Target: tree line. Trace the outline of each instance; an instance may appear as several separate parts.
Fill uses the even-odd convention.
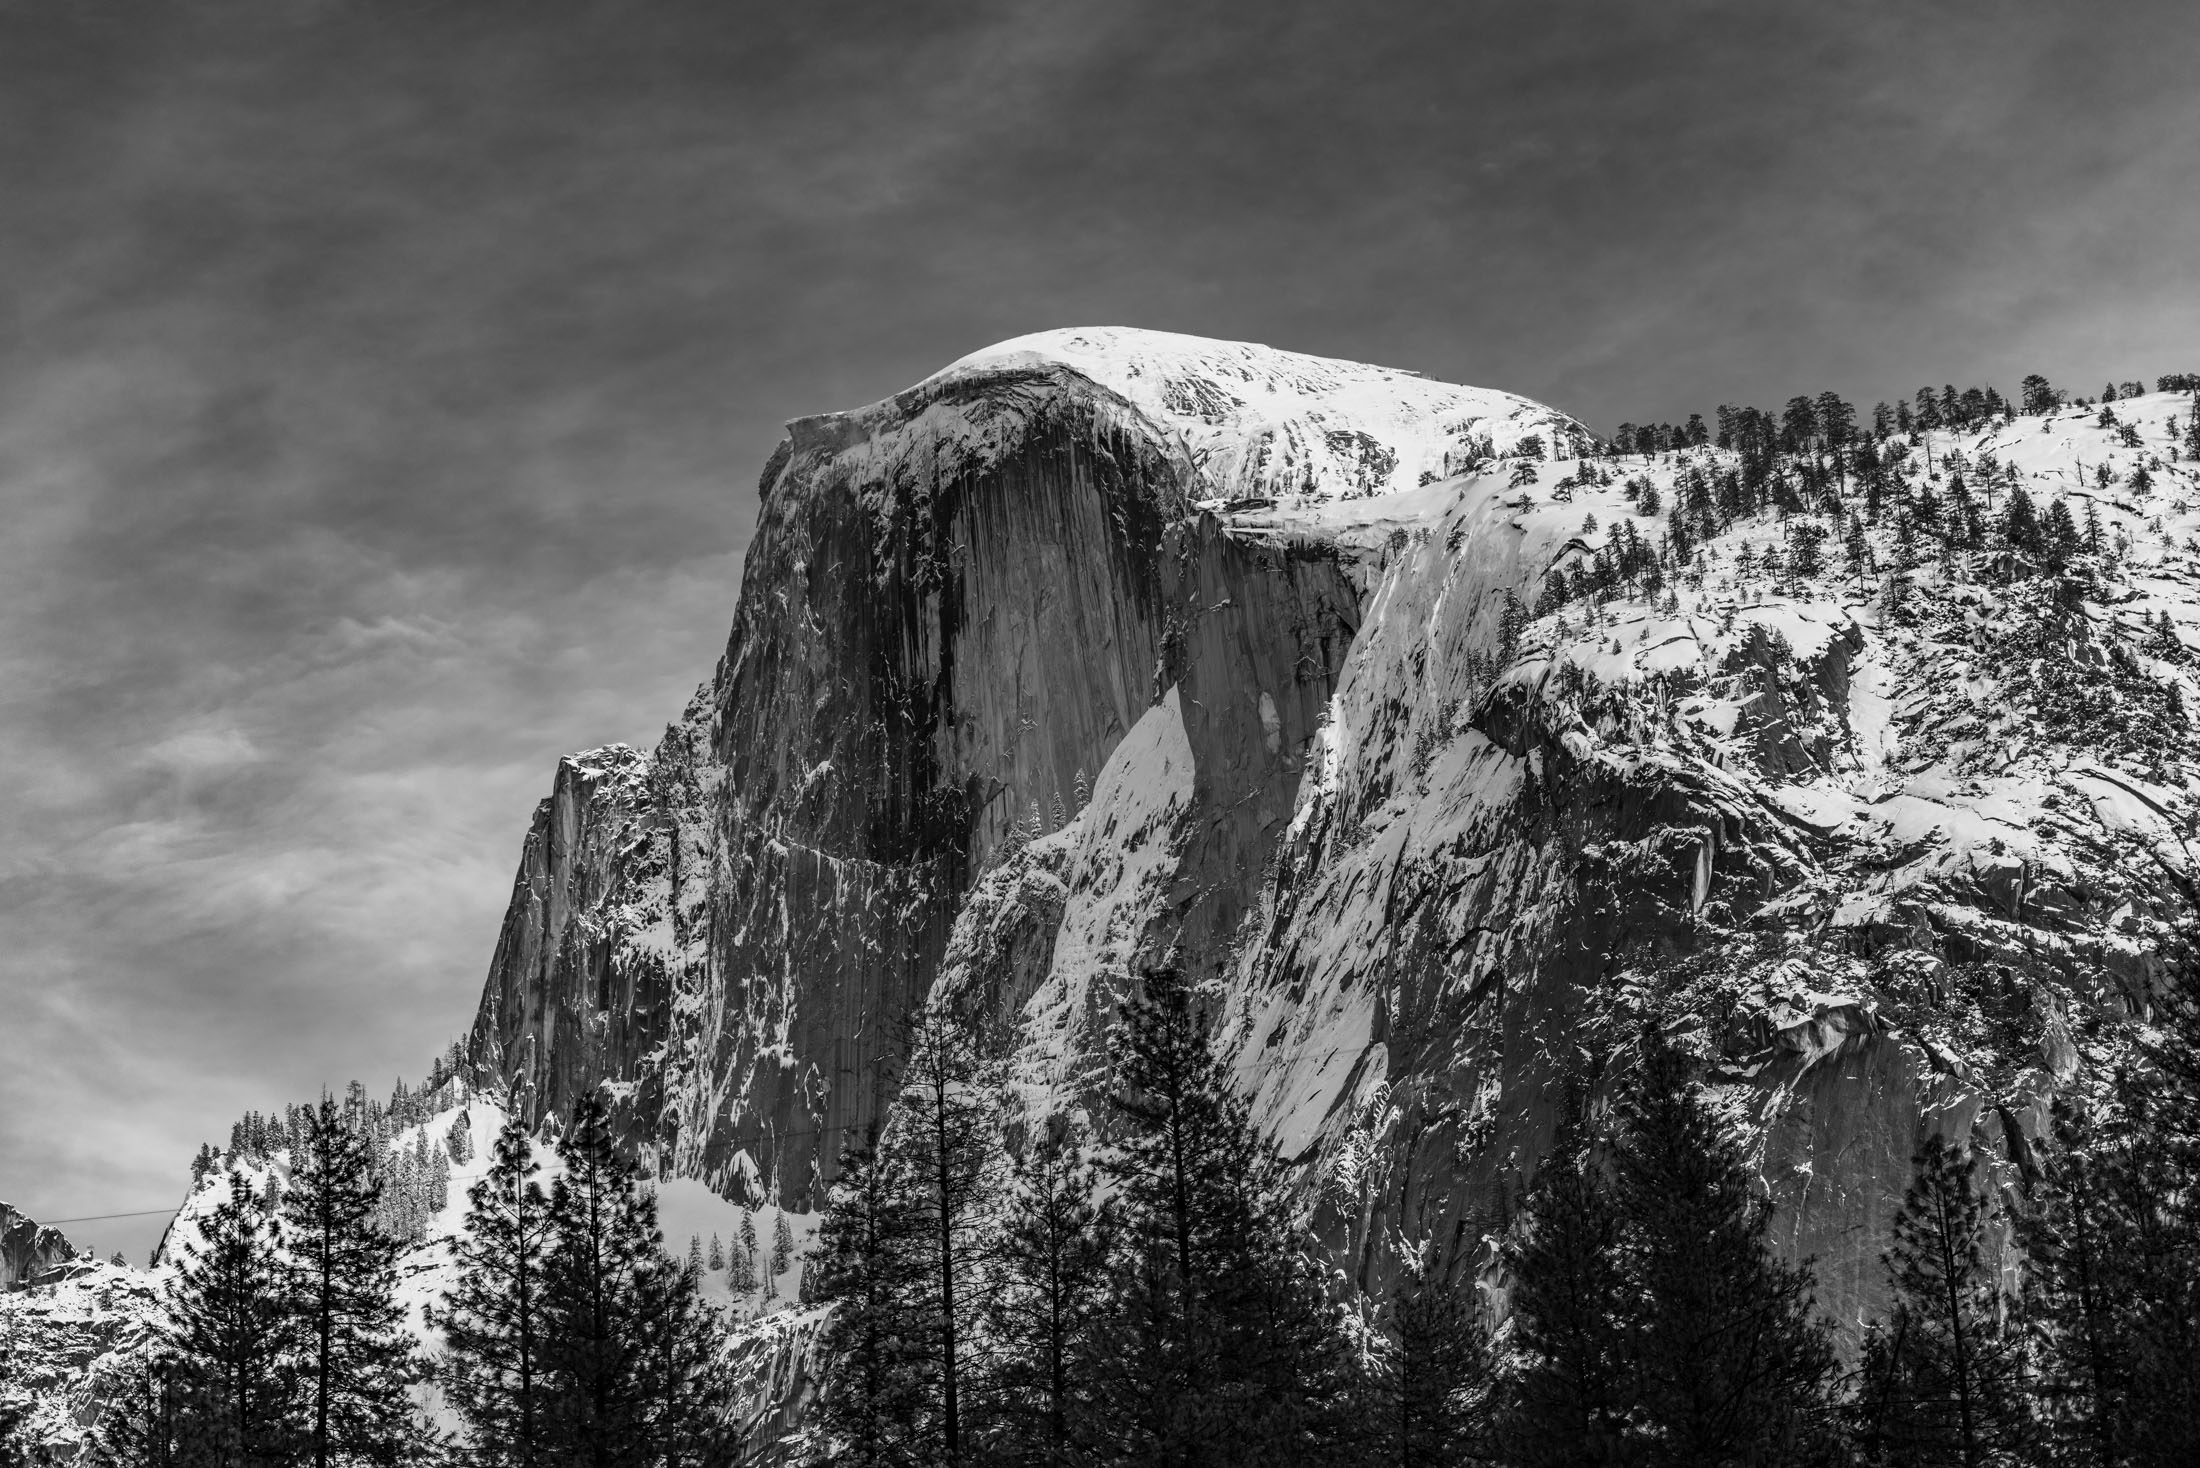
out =
[[[891,1122],[845,1158],[822,1231],[815,1297],[832,1302],[810,1461],[846,1465],[1500,1465],[1511,1468],[1587,1465],[1816,1465],[1868,1468],[2162,1465],[2200,1461],[2200,1003],[2187,983],[2168,1040],[2120,1079],[2108,1109],[2061,1106],[2053,1140],[2012,1193],[1961,1142],[1933,1133],[1919,1147],[1885,1260],[1888,1309],[1846,1359],[1816,1302],[1813,1270],[1773,1249],[1774,1210],[1732,1129],[1700,1085],[1683,1022],[1645,1024],[1624,1074],[1573,1078],[1559,1138],[1504,1218],[1495,1258],[1468,1259],[1400,1239],[1401,1281],[1373,1317],[1362,1317],[1290,1206],[1285,1164],[1259,1135],[1208,1040],[1196,997],[1181,975],[1162,971],[1126,1007],[1105,1092],[1107,1142],[1046,1128],[1002,1150],[999,1099],[976,1042],[939,1017],[925,1020]],[[2022,1270],[2004,1268],[2007,1230],[2022,1244]]]
[[[1879,404],[1869,430],[1859,429],[1854,408],[1831,393],[1795,398],[1781,414],[1721,406],[1715,434],[1693,416],[1688,429],[1643,436],[1628,424],[1612,448],[1634,436],[1638,450],[1680,455],[1669,498],[1645,473],[1623,481],[1637,516],[1665,519],[1663,533],[1644,533],[1623,519],[1599,545],[1582,544],[1548,572],[1531,605],[1534,617],[1623,594],[1657,597],[1682,580],[1699,585],[1708,569],[1706,544],[1739,522],[1767,512],[1777,517],[1783,533],[1770,547],[1746,547],[1732,569],[1742,582],[1792,592],[1837,564],[1851,577],[1884,576],[1888,612],[1905,616],[1914,573],[1938,558],[2007,582],[2061,574],[2084,554],[2105,565],[2122,547],[2110,544],[2092,496],[2036,502],[2013,466],[1989,452],[1935,451],[1922,429],[1982,422],[1951,387],[1938,396],[1921,390],[1918,411]],[[2138,455],[2120,478],[2103,462],[2091,466],[2093,494],[2121,491],[2143,505],[2165,456],[2200,460],[2200,396],[2186,414],[2168,419],[2171,442],[2155,455]],[[1577,486],[1615,482],[1611,461],[1582,460],[1552,488],[1555,500],[1569,503]],[[2049,412],[2065,398],[2042,378],[2026,378],[2027,404]],[[2125,448],[2143,447],[2136,427],[2103,402],[2099,425],[2116,429]],[[1990,390],[1980,390],[1978,413],[2013,418],[2016,410]],[[1884,555],[1867,531],[1891,526],[1891,544]],[[1688,451],[1709,446],[1732,455],[1725,463]],[[2190,379],[2166,376],[2160,382],[2176,388]]]
[[[404,1243],[419,1243],[428,1236],[432,1219],[447,1206],[450,1165],[468,1160],[459,1150],[469,1144],[462,1119],[440,1146],[430,1142],[424,1124],[441,1109],[446,1087],[455,1074],[449,1055],[438,1060],[427,1084],[415,1089],[399,1079],[387,1104],[371,1097],[359,1081],[350,1082],[341,1105],[351,1126],[365,1138],[369,1165],[381,1186],[378,1223]],[[204,1143],[191,1164],[193,1187],[228,1161],[267,1166],[279,1153],[297,1155],[306,1147],[315,1108],[291,1103],[281,1114],[250,1111],[232,1126],[226,1154]],[[279,1199],[279,1181],[271,1175],[266,1184],[270,1211]],[[410,1147],[393,1146],[404,1131],[421,1127]]]
[[[450,1287],[423,1308],[443,1347],[433,1358],[422,1350],[400,1295],[399,1260],[406,1243],[381,1224],[383,1186],[359,1111],[324,1097],[292,1135],[290,1184],[275,1207],[237,1171],[229,1173],[228,1197],[203,1216],[164,1301],[153,1344],[100,1426],[94,1460],[118,1468],[275,1468],[424,1464],[488,1468],[698,1468],[737,1461],[739,1440],[729,1381],[714,1363],[725,1325],[701,1295],[698,1268],[667,1256],[658,1230],[654,1193],[617,1151],[602,1102],[585,1097],[555,1146],[562,1167],[546,1189],[527,1129],[515,1119],[503,1128],[486,1174],[472,1187]],[[455,1437],[441,1433],[421,1407],[432,1387],[461,1424]]]

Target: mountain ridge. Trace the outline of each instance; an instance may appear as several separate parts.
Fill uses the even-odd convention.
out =
[[[999,1040],[1011,1137],[1093,1098],[1117,1007],[1151,964],[1179,964],[1204,986],[1232,1072],[1292,1169],[1297,1200],[1348,1292],[1385,1293],[1409,1252],[1503,1311],[1505,1210],[1532,1175],[1572,1095],[1600,1106],[1645,1023],[1681,1039],[1760,1170],[1783,1253],[1816,1263],[1820,1300],[1849,1343],[1886,1302],[1879,1256],[1918,1141],[1934,1133],[1972,1142],[2007,1215],[2034,1174],[2057,1097],[2100,1097],[2135,1046],[2190,902],[2200,771],[2188,712],[2200,690],[2200,407],[2187,378],[2097,404],[1954,407],[1951,422],[1855,426],[1845,406],[1721,414],[1719,437],[1666,430],[1611,445],[1527,400],[1240,344],[1089,328],[1011,340],[866,408],[794,421],[772,459],[726,655],[653,750],[610,745],[563,759],[531,826],[458,1083],[539,1122],[599,1086],[646,1169],[806,1213],[821,1204],[836,1148],[882,1120],[903,1015],[942,1003]],[[816,1312],[775,1315],[734,1342],[775,1433],[799,1423]]]
[[[1852,1332],[1878,1300],[1876,1252],[1920,1126],[1980,1130],[2000,1157],[2038,1141],[2052,1084],[1990,1101],[1949,1079],[1961,1070],[1910,1038],[1889,1038],[1879,952],[1915,953],[1920,964],[1984,962],[1976,914],[2040,879],[1989,815],[2015,797],[1889,771],[1900,682],[1940,675],[1903,620],[1882,606],[1889,573],[1918,493],[1946,496],[1951,452],[1991,498],[2017,475],[2087,493],[2077,470],[2102,438],[2097,465],[2125,443],[2090,413],[1923,429],[1915,456],[1865,432],[1759,456],[1669,439],[1661,453],[1608,456],[1570,418],[1508,395],[1246,345],[1096,327],[1021,337],[960,359],[904,393],[851,413],[795,421],[767,472],[757,548],[721,671],[634,779],[680,798],[622,796],[600,818],[633,841],[666,842],[661,900],[606,889],[583,926],[606,979],[678,953],[652,1002],[702,1018],[630,1071],[590,1071],[634,1100],[632,1135],[672,1171],[697,1170],[717,1187],[808,1201],[831,1166],[816,1138],[845,1139],[875,1118],[891,1019],[935,992],[1019,1037],[1013,1044],[1028,1105],[1077,1106],[1100,1054],[1110,1010],[1144,963],[1182,961],[1218,990],[1241,1078],[1363,1284],[1381,1288],[1386,1231],[1441,1234],[1494,1270],[1493,1246],[1478,1221],[1537,1156],[1580,1026],[1615,1046],[1612,983],[1689,955],[1803,941],[1771,956],[1793,976],[1749,1003],[1780,1064],[1740,1057],[1716,1073],[1756,1086],[1752,1125],[1785,1223],[1784,1244],[1825,1261],[1830,1304]],[[729,836],[822,864],[805,897],[778,879],[742,889],[801,902],[835,891],[848,831],[807,841],[805,803],[877,794],[859,762],[800,755],[769,801],[729,795],[744,742],[803,750],[807,736],[755,717],[733,734],[735,692],[775,628],[800,627],[814,667],[893,663],[866,631],[842,641],[813,598],[821,575],[895,604],[896,674],[913,698],[863,706],[894,719],[911,768],[884,771],[947,811],[923,872],[886,862],[926,916],[916,945],[865,927],[877,915],[833,903],[807,910],[860,939],[859,968],[895,946],[912,960],[847,1004],[846,969],[740,972],[699,933],[723,932],[725,892],[680,888],[672,871],[715,867]],[[1992,570],[1983,551],[1950,550],[1952,569],[1892,571],[1932,615],[2027,585]],[[1408,1179],[1397,1206],[1333,1209],[1324,1179],[1356,1146]],[[511,1060],[551,1031],[477,1026],[488,1072],[524,1085],[541,1067]],[[1541,590],[1583,568],[1628,563],[1570,614]],[[2106,532],[2152,556],[2150,517],[2100,495]],[[1049,563],[1071,501],[1096,492],[1106,520]],[[1752,589],[1749,567],[1817,533],[1775,583]],[[1341,396],[1412,410],[1360,419],[1346,457]],[[485,991],[484,1015],[531,991],[502,965]],[[1843,517],[1864,511],[1858,456],[1872,444],[1872,513],[1853,535]],[[1861,535],[1872,564],[1844,574],[1827,548]],[[844,1005],[826,1027],[786,1025],[803,1006]],[[649,1009],[602,1005],[589,1022],[610,1030]],[[1091,467],[1048,478],[1032,460],[1074,461],[1092,445]],[[1110,568],[1085,578],[1031,573],[1076,559]],[[2154,394],[2134,415],[2171,413],[2178,394]],[[1064,666],[1103,687],[1046,685]],[[2163,818],[2182,821],[2183,793],[2160,795]],[[2188,483],[2173,440],[2160,474]]]

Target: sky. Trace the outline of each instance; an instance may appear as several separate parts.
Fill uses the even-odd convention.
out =
[[[1255,341],[1526,393],[1608,428],[1831,388],[1866,403],[1934,383],[2014,385],[2035,370],[2075,389],[2200,367],[2200,37],[2183,4],[1694,0],[1414,4],[643,0],[0,0],[0,1130],[0,1196],[43,1219],[172,1206],[193,1152],[245,1110],[419,1074],[471,1021],[529,818],[563,752],[654,740],[724,648],[763,465],[788,417],[871,402],[990,342],[1052,326],[1128,324]],[[143,1256],[160,1219],[69,1227],[78,1240]]]

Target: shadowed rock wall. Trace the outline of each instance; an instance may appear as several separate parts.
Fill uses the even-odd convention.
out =
[[[1009,371],[853,414],[798,421],[765,473],[764,504],[730,644],[717,674],[651,757],[617,747],[566,760],[533,825],[473,1035],[477,1065],[512,1085],[526,1113],[564,1112],[582,1088],[609,1080],[627,1136],[647,1157],[737,1194],[775,1189],[791,1203],[812,1197],[842,1142],[873,1122],[881,1069],[897,1055],[898,1021],[927,994],[967,889],[1002,854],[1074,816],[1115,746],[1165,689],[1181,683],[1201,774],[1199,850],[1176,901],[1199,942],[1221,942],[1253,896],[1268,844],[1289,813],[1299,760],[1353,633],[1356,596],[1333,555],[1237,542],[1189,507],[1174,446],[1134,409],[1071,372]]]

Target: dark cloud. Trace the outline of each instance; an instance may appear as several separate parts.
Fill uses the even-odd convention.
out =
[[[52,1214],[165,1200],[190,1150],[240,1110],[419,1066],[468,1020],[528,813],[561,750],[650,736],[710,666],[728,623],[760,465],[786,416],[869,401],[988,341],[1055,324],[1130,323],[1266,341],[1529,392],[1605,425],[1831,386],[1860,397],[2044,370],[2075,382],[2195,368],[2196,40],[2179,5],[1626,3],[1095,5],[519,0],[50,0],[0,5],[0,513],[0,753],[11,776],[0,788],[0,1007],[0,1195]]]

